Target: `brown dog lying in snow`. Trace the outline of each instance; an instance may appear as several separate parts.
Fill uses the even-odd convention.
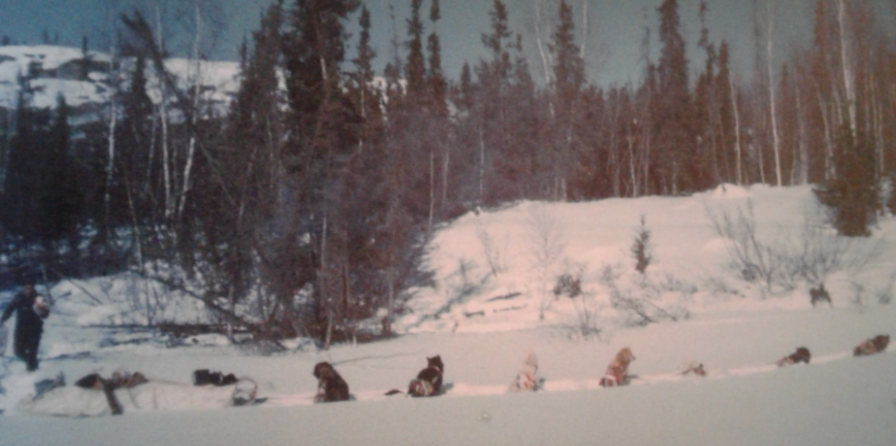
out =
[[[811,357],[810,351],[805,347],[798,347],[794,353],[781,359],[776,363],[780,367],[801,363],[809,364]]]
[[[875,354],[886,350],[889,342],[889,335],[879,335],[875,337],[867,340],[854,348],[854,356],[862,356]]]

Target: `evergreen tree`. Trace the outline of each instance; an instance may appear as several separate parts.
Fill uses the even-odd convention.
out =
[[[483,85],[492,84],[506,84],[509,79],[512,66],[510,55],[507,49],[512,43],[511,39],[512,34],[509,29],[507,8],[501,0],[494,0],[493,9],[489,12],[492,34],[482,34],[481,39],[485,47],[491,54],[491,61],[480,63],[479,75],[480,81]]]
[[[549,189],[554,200],[565,200],[567,196],[567,179],[575,164],[576,156],[576,143],[579,139],[575,133],[580,107],[580,97],[585,80],[584,62],[581,57],[578,45],[575,42],[575,28],[572,8],[563,0],[559,5],[559,22],[548,47],[553,55],[553,86],[554,134],[552,140],[553,149],[548,160],[552,174],[552,180]]]
[[[371,19],[369,10],[364,6],[358,23],[361,29],[357,51],[357,56],[353,61],[355,68],[352,78],[353,82],[352,89],[353,101],[357,104],[357,108],[364,122],[360,143],[362,147],[366,144],[376,144],[382,137],[384,126],[382,108],[382,92],[373,85],[375,73],[373,66],[373,61],[376,57],[376,53],[371,46],[371,39],[370,35]]]
[[[448,113],[447,106],[447,82],[443,73],[441,61],[441,45],[439,37],[436,31],[436,24],[441,17],[439,0],[432,0],[430,15],[430,19],[433,23],[433,32],[429,35],[427,47],[430,55],[429,72],[429,80],[432,108],[432,113],[438,116],[446,117]]]
[[[836,176],[817,186],[814,191],[820,202],[830,209],[832,223],[842,236],[870,236],[869,226],[880,208],[878,177],[876,173],[873,148],[864,134],[860,132],[854,137],[848,124],[841,127],[834,159],[834,166],[836,170]]]
[[[3,189],[0,218],[7,233],[23,238],[27,242],[35,242],[38,210],[37,202],[33,197],[40,197],[42,189],[41,184],[44,178],[43,142],[36,130],[38,115],[31,107],[33,91],[28,80],[19,76],[19,88],[15,113],[15,132],[11,139]]]
[[[659,186],[663,192],[673,194],[698,188],[703,184],[704,174],[697,169],[693,163],[697,158],[693,150],[695,141],[692,128],[691,103],[688,80],[688,65],[685,42],[680,31],[680,23],[677,0],[664,0],[658,9],[660,16],[660,31],[659,36],[662,47],[657,68],[658,96],[653,119],[656,124],[656,143],[659,147],[659,157],[654,166],[659,177]]]
[[[295,0],[284,37],[283,53],[287,75],[286,83],[290,114],[289,121],[290,131],[285,154],[285,166],[290,177],[294,202],[286,205],[297,212],[287,219],[286,238],[299,245],[288,249],[290,260],[282,266],[293,271],[309,271],[310,275],[300,274],[294,285],[312,284],[314,291],[312,318],[328,344],[338,316],[338,304],[344,296],[337,285],[346,258],[339,248],[340,221],[337,216],[339,190],[345,165],[358,144],[359,116],[343,88],[341,66],[344,59],[346,35],[344,22],[359,5],[358,0]],[[297,243],[303,237],[310,238],[310,243]]]
[[[557,100],[557,109],[562,113],[569,114],[575,105],[576,99],[579,95],[585,82],[585,73],[584,62],[581,57],[579,48],[575,41],[575,28],[572,7],[562,0],[559,9],[559,23],[556,30],[552,36],[552,41],[549,47],[554,56],[553,77],[553,87]]]
[[[406,44],[408,49],[407,62],[405,66],[405,78],[407,82],[407,94],[409,101],[413,103],[418,107],[424,107],[426,99],[426,74],[425,61],[423,51],[423,25],[420,15],[420,9],[422,5],[422,0],[411,0],[411,15],[407,22],[409,39]]]
[[[71,129],[69,125],[70,108],[61,94],[57,98],[55,114],[47,136],[46,153],[44,176],[41,186],[42,191],[39,195],[39,209],[36,222],[42,240],[46,242],[57,241],[67,237],[73,250],[77,249],[77,230],[80,221],[83,198],[75,169],[77,165],[70,156]]]
[[[699,12],[701,27],[700,38],[698,45],[705,53],[704,69],[698,76],[694,93],[693,118],[696,141],[695,149],[696,159],[692,161],[695,170],[707,173],[704,184],[697,185],[697,187],[709,187],[720,182],[720,167],[717,152],[718,129],[716,125],[717,109],[716,93],[717,87],[716,80],[716,71],[717,57],[715,44],[709,41],[705,20],[708,9],[705,3],[701,1]]]
[[[297,289],[305,284],[300,279],[310,277],[307,267],[304,271],[290,254],[295,246],[294,234],[281,224],[290,221],[292,211],[279,193],[286,188],[281,152],[284,127],[279,88],[278,70],[282,48],[282,29],[286,14],[281,0],[271,4],[263,13],[259,30],[252,33],[253,49],[244,48],[241,65],[243,66],[240,87],[231,107],[226,128],[226,140],[215,154],[215,164],[219,165],[228,179],[225,183],[211,183],[205,194],[209,199],[203,214],[203,228],[207,241],[201,247],[207,257],[216,260],[207,276],[217,290],[218,301],[215,306],[230,311],[250,297],[255,281],[264,285],[256,290],[258,302],[274,300],[278,305],[264,315],[264,323],[250,328],[260,339],[296,335],[297,324],[293,297]],[[284,274],[281,268],[295,268],[295,274]]]
[[[482,33],[481,40],[491,57],[479,61],[476,70],[478,82],[474,109],[467,121],[471,146],[477,149],[473,157],[477,172],[473,202],[479,205],[492,205],[500,201],[516,198],[514,183],[502,181],[497,163],[509,156],[512,149],[510,138],[511,125],[508,113],[510,105],[508,100],[512,77],[513,65],[509,49],[513,46],[512,33],[509,28],[508,13],[506,6],[501,0],[494,0],[493,9],[489,12],[491,33]]]
[[[469,113],[473,106],[474,96],[474,88],[472,76],[472,71],[468,62],[465,62],[461,70],[460,79],[456,89],[453,93],[452,102],[458,107],[461,112]]]
[[[130,212],[123,212],[114,219],[120,223],[126,221],[139,224],[148,223],[154,204],[151,197],[164,192],[153,188],[155,184],[153,173],[159,171],[158,160],[153,157],[152,117],[154,107],[147,90],[146,65],[145,58],[139,54],[136,58],[129,88],[122,95],[123,114],[121,124],[117,129],[116,143],[122,150],[118,151],[116,172],[118,177],[116,181],[118,191],[113,192],[115,205],[112,207],[122,210],[130,209]]]
[[[719,147],[716,152],[721,166],[720,169],[721,181],[735,183],[738,177],[736,172],[737,158],[737,137],[735,129],[733,104],[731,100],[733,82],[729,65],[730,57],[729,43],[723,40],[719,47],[717,63],[718,67],[715,83],[715,97],[717,104],[719,134]]]

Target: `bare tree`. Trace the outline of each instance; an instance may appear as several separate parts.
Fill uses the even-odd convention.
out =
[[[772,6],[773,0],[766,0],[765,4],[766,8],[766,63],[768,80],[769,106],[769,114],[771,122],[771,127],[776,177],[776,183],[778,187],[782,186],[781,148],[778,130],[777,113],[777,99],[775,90],[774,73],[773,65],[774,63],[773,51],[774,31],[774,18],[775,12]]]

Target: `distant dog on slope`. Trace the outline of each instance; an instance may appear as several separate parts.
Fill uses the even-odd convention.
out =
[[[809,364],[811,357],[810,351],[805,347],[798,347],[794,353],[781,359],[776,363],[780,367],[801,363]]]
[[[519,372],[516,377],[510,385],[508,391],[512,393],[523,391],[534,391],[538,389],[539,383],[539,379],[537,375],[538,371],[538,361],[534,352],[529,352],[526,357],[522,368]]]
[[[886,350],[889,342],[889,335],[880,335],[867,340],[858,345],[854,350],[854,356],[862,356],[875,354]]]
[[[623,385],[627,385],[629,382],[628,369],[630,362],[636,359],[630,349],[626,347],[620,350],[613,361],[609,364],[605,376],[600,381],[600,385],[604,387],[609,387]]]
[[[444,366],[439,354],[433,357],[427,357],[428,366],[419,372],[416,379],[412,380],[409,385],[408,394],[415,397],[432,396],[436,396],[440,394],[443,381]]]
[[[346,382],[338,373],[332,365],[327,362],[320,362],[314,366],[313,374],[318,380],[318,392],[314,398],[315,403],[343,401],[350,399],[349,388]]]
[[[826,290],[823,283],[817,288],[810,288],[810,301],[813,307],[815,307],[817,303],[826,301],[832,308],[832,302],[829,294]]]

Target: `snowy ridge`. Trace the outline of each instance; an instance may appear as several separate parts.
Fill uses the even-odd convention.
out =
[[[99,119],[86,108],[103,106],[110,100],[115,90],[114,82],[119,82],[122,88],[127,86],[135,64],[135,58],[120,59],[120,73],[112,69],[112,59],[107,53],[88,51],[88,71],[86,79],[81,79],[84,56],[80,49],[60,46],[40,45],[36,46],[0,46],[0,107],[10,109],[16,108],[19,89],[19,77],[28,75],[32,70],[35,77],[30,81],[34,92],[31,105],[38,108],[55,108],[60,94],[74,110],[73,122]],[[176,77],[179,88],[185,89],[195,81],[200,85],[204,101],[221,111],[225,110],[239,86],[239,66],[238,62],[216,61],[193,61],[181,58],[173,58],[165,61],[166,68]],[[152,68],[146,67],[149,98],[158,105],[162,99],[159,81]]]

